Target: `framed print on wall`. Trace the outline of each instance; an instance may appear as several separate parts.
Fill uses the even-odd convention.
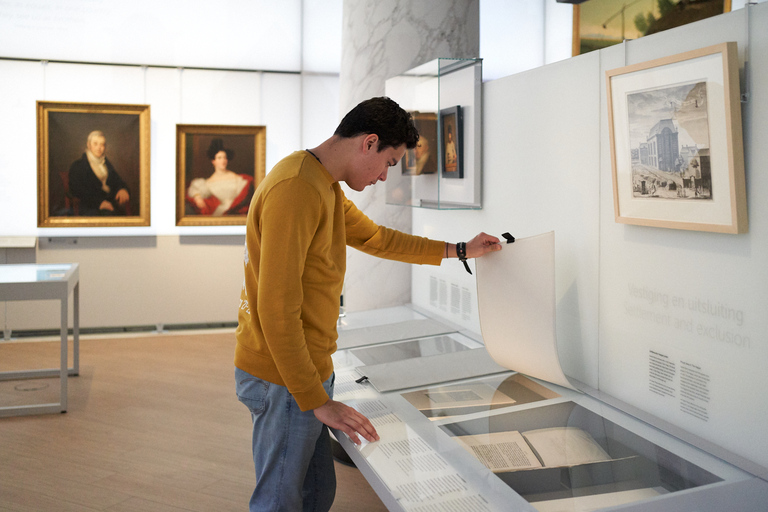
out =
[[[440,110],[440,124],[442,148],[442,157],[441,174],[443,178],[453,178],[460,179],[464,177],[463,166],[463,119],[461,105]]]
[[[177,129],[177,179],[176,196],[177,226],[227,225],[245,225],[247,213],[254,190],[265,176],[266,126],[186,125],[178,124]]]
[[[113,227],[150,226],[150,106],[145,105],[72,103],[37,101],[38,197],[38,227]]]
[[[694,2],[687,0],[589,0],[574,6],[573,15],[573,29],[572,52],[573,56],[604,48],[621,43],[625,40],[632,40],[731,11],[731,0],[698,0]]]
[[[727,233],[744,233],[748,230],[737,50],[736,43],[730,42],[612,70],[606,72],[614,202],[616,222],[669,228]]]
[[[415,149],[407,149],[404,155],[402,165],[402,175],[413,176],[425,174],[433,174],[437,172],[437,153],[438,149],[437,126],[437,114],[433,113],[416,111],[411,113],[414,124],[419,134],[419,140]]]

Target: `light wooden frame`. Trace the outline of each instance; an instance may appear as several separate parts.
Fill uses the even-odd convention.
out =
[[[215,138],[221,138],[227,146],[231,147],[232,143],[237,140],[252,148],[253,154],[248,154],[247,161],[252,161],[253,165],[242,166],[243,156],[239,150],[241,166],[230,165],[232,171],[241,174],[246,174],[253,178],[251,194],[266,175],[266,126],[214,125],[196,125],[178,124],[176,132],[177,171],[176,188],[176,225],[185,226],[246,225],[247,213],[214,216],[191,212],[187,198],[187,189],[193,176],[191,170],[193,162],[188,161],[188,136],[199,137],[202,142]],[[205,155],[206,167],[195,173],[200,177],[211,172],[210,162]],[[235,154],[235,163],[239,155]],[[201,148],[204,153],[206,148]]]
[[[150,225],[150,105],[79,103],[38,101],[36,105],[37,117],[37,143],[38,227],[129,227]],[[88,134],[95,130],[103,131],[107,140],[107,158],[115,167],[116,171],[126,183],[138,183],[137,187],[130,187],[129,214],[121,216],[93,216],[79,215],[71,204],[79,201],[69,193],[69,170],[72,163],[84,153]],[[52,194],[69,205],[64,207],[51,201]],[[138,129],[124,127],[127,123],[138,123]],[[51,116],[58,118],[52,123]],[[51,136],[53,130],[55,141]]]
[[[615,215],[616,222],[628,224],[725,233],[744,233],[748,231],[737,46],[735,42],[729,42],[612,70],[606,71],[609,127]],[[644,197],[637,191],[632,172],[647,173],[631,160],[628,95],[653,90],[660,90],[694,82],[706,82],[706,110],[708,137],[708,164],[711,168],[710,197],[702,201],[671,198],[663,199]]]

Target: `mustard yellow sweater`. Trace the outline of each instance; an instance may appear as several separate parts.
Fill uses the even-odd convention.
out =
[[[319,162],[306,151],[298,151],[279,162],[256,190],[248,214],[244,270],[245,276],[239,309],[235,361],[237,367],[264,380],[287,387],[303,411],[319,407],[329,399],[321,384],[333,373],[332,355],[336,349],[336,326],[346,263],[346,244],[374,256],[412,263],[440,265],[444,250],[444,242],[410,235],[376,225],[346,198],[339,185]]]

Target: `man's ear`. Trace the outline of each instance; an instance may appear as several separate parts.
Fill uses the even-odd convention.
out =
[[[379,139],[377,134],[368,134],[363,140],[363,147],[365,152],[377,149],[378,145]]]

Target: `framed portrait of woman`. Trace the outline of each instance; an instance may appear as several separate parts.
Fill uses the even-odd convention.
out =
[[[38,227],[117,227],[150,225],[150,105],[102,104],[37,101],[38,195]]]
[[[254,190],[265,176],[266,126],[193,125],[177,124],[177,189],[176,196],[177,226],[230,225],[245,225],[249,206]]]
[[[437,171],[437,153],[438,149],[437,130],[437,115],[433,112],[420,112],[416,111],[410,113],[419,134],[419,140],[416,147],[412,149],[407,149],[403,157],[402,170],[402,175],[407,176],[414,176],[428,174],[435,174]]]

